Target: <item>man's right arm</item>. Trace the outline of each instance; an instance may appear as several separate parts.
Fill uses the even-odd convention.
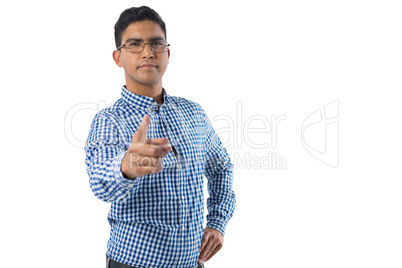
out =
[[[162,160],[171,149],[168,139],[163,138],[153,139],[147,139],[147,134],[150,123],[150,117],[146,115],[133,136],[128,150],[119,136],[118,127],[109,119],[103,115],[97,114],[93,120],[85,148],[86,156],[87,172],[90,178],[90,185],[96,197],[104,201],[109,202],[119,201],[124,202],[129,194],[135,192],[141,182],[141,177],[148,174],[155,174],[163,170]]]
[[[97,114],[92,122],[88,138],[85,147],[86,158],[85,160],[89,177],[90,186],[96,197],[106,202],[123,201],[129,193],[135,190],[139,180],[132,180],[126,179],[121,171],[121,163],[126,153],[125,145],[119,136],[119,132],[117,126],[109,119],[105,115]]]

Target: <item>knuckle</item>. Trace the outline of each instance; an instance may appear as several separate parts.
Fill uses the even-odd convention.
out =
[[[139,146],[130,146],[128,150],[129,153],[137,153],[139,149]]]
[[[150,149],[151,151],[150,150],[151,154],[156,155],[158,151],[156,147],[153,147]]]

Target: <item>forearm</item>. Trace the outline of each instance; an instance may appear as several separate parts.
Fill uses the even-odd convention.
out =
[[[91,189],[97,198],[106,202],[112,202],[119,201],[124,202],[128,196],[132,194],[139,182],[138,177],[135,180],[125,179],[121,171],[121,163],[126,151],[125,141],[120,136],[122,129],[114,119],[98,113],[93,119],[88,137],[85,146],[85,152],[86,156],[85,161]]]
[[[140,178],[128,179],[124,177],[121,171],[121,163],[126,151],[122,151],[113,158],[104,160],[99,158],[93,159],[87,159],[87,171],[89,178],[90,186],[95,196],[101,200],[107,202],[113,202],[117,201],[124,202],[129,195],[133,194],[137,188],[137,187],[140,182]]]
[[[218,173],[208,179],[208,187],[209,197],[207,200],[207,207],[208,211],[207,220],[207,227],[215,229],[220,231],[224,235],[226,226],[228,222],[232,217],[236,206],[236,197],[232,187],[233,175],[232,168],[233,170],[232,164],[228,163],[229,167],[223,172]]]

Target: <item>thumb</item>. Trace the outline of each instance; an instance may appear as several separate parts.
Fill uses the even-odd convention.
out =
[[[136,142],[146,143],[147,139],[147,135],[149,127],[151,120],[149,116],[150,115],[145,115],[142,121],[132,139],[132,143],[138,143]]]

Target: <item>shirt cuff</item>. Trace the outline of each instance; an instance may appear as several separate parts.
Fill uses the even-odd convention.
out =
[[[206,227],[206,228],[210,228],[215,229],[222,233],[223,237],[225,234],[225,230],[226,224],[223,223],[219,221],[208,221]]]
[[[121,170],[121,164],[124,157],[127,151],[122,151],[122,152],[118,154],[114,161],[114,166],[113,171],[114,169],[114,176],[117,183],[121,189],[131,189],[136,186],[138,182],[138,178],[132,179],[125,178]]]

